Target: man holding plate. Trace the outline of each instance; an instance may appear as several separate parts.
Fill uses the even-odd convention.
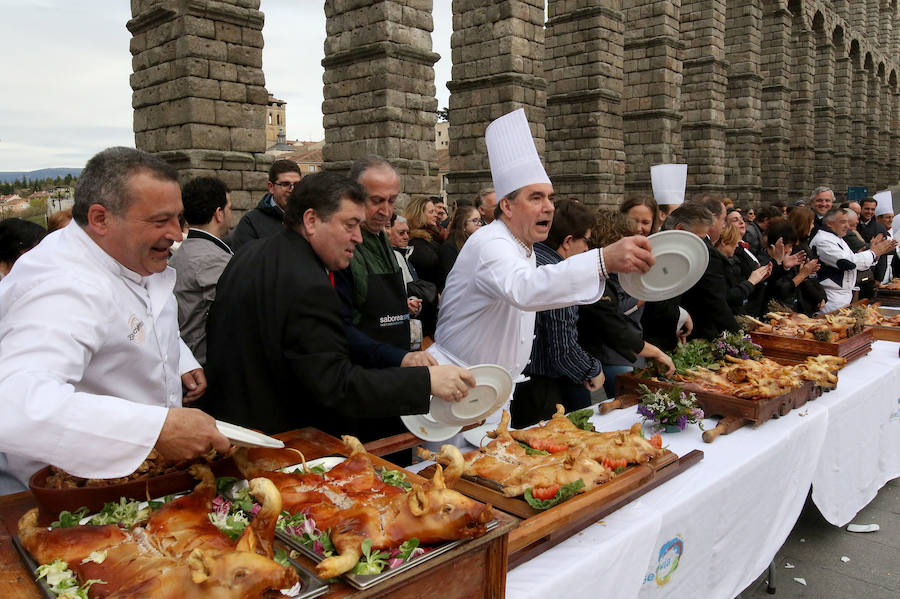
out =
[[[495,210],[495,220],[474,233],[464,245],[450,274],[443,294],[434,344],[429,349],[439,362],[468,366],[483,363],[499,364],[515,379],[522,373],[531,353],[536,312],[597,301],[603,293],[605,280],[610,272],[647,272],[654,262],[648,241],[642,237],[628,237],[600,250],[591,250],[554,264],[537,268],[532,245],[547,238],[553,218],[553,187],[537,154],[524,110],[519,109],[496,120],[488,126],[485,137],[496,196],[500,199]]]

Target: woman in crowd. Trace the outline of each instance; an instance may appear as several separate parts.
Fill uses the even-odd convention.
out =
[[[768,265],[770,261],[765,253],[758,255],[753,250],[748,240],[757,230],[754,225],[748,226],[744,220],[741,212],[736,209],[732,209],[727,212],[726,222],[731,224],[738,230],[740,237],[737,245],[731,255],[731,261],[739,267],[741,280],[749,280],[757,270]],[[749,314],[755,316],[760,315],[765,310],[765,284],[755,283],[753,289],[747,299],[740,313]],[[756,241],[756,247],[761,247],[761,235]]]
[[[741,247],[742,237],[741,229],[735,224],[734,216],[740,219],[741,215],[731,210],[726,218],[728,222],[717,240],[715,247],[730,260],[725,273],[727,285],[727,302],[735,314],[749,314],[755,316],[760,314],[765,298],[765,286],[760,285],[771,273],[771,265],[760,266],[756,259],[745,248]]]
[[[480,213],[474,205],[458,205],[450,219],[448,239],[440,246],[439,257],[441,276],[437,284],[439,292],[443,290],[446,279],[455,262],[458,255],[467,239],[483,225]]]
[[[406,208],[405,214],[410,230],[410,240],[409,245],[415,248],[410,257],[410,262],[418,273],[419,277],[436,285],[441,277],[439,254],[440,242],[440,232],[437,224],[438,212],[431,200],[427,198],[416,198],[410,202]]]
[[[20,256],[33,248],[46,236],[47,232],[44,228],[33,222],[18,218],[8,218],[0,222],[0,279],[6,276]]]
[[[603,386],[608,397],[614,397],[616,375],[645,365],[645,358],[652,358],[664,365],[664,371],[669,375],[674,374],[674,366],[670,357],[657,347],[644,341],[641,324],[644,304],[627,294],[620,285],[616,274],[611,274],[606,283],[603,296],[596,304],[579,306],[579,344],[601,361],[605,379]],[[591,247],[604,247],[637,232],[633,218],[622,212],[616,213],[609,210],[599,210],[591,231]]]
[[[619,212],[628,216],[636,223],[637,227],[636,233],[644,236],[648,236],[658,231],[661,224],[661,214],[657,203],[652,196],[635,196],[621,203]]]
[[[819,270],[818,259],[807,260],[804,251],[793,252],[799,239],[793,224],[782,218],[770,220],[768,235],[775,243],[769,245],[768,250],[773,266],[773,271],[767,286],[767,303],[773,300],[794,311],[801,312],[811,316],[819,309],[819,305],[825,298],[824,290],[817,283],[808,278]]]

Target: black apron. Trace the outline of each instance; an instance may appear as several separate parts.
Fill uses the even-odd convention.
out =
[[[361,252],[360,256],[366,264],[367,272],[367,294],[364,302],[358,309],[360,316],[357,328],[373,339],[407,351],[410,349],[410,317],[405,284],[400,270],[394,273],[384,274],[373,274],[364,256]]]

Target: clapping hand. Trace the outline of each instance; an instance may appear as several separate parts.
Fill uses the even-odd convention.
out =
[[[800,251],[794,254],[785,255],[782,262],[783,267],[787,270],[795,266],[802,264],[806,260],[806,255],[804,251]]]

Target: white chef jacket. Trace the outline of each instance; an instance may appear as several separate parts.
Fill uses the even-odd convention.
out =
[[[434,343],[428,350],[441,363],[452,363],[463,367],[485,363],[497,364],[508,370],[514,379],[518,378],[529,360],[534,336],[535,312],[595,302],[602,296],[605,284],[598,271],[599,258],[597,249],[568,258],[557,264],[537,268],[534,255],[518,242],[500,218],[482,227],[467,239],[448,277],[442,297]]]
[[[181,374],[200,367],[178,335],[177,306],[173,291],[176,272],[168,266],[164,272],[144,277],[124,267],[97,245],[74,221],[69,226],[46,237],[37,247],[22,256],[0,286],[0,451],[0,474],[11,474],[24,483],[43,462],[51,463],[77,476],[97,478],[121,477],[134,472],[155,445],[169,408],[182,406]]]
[[[823,312],[827,313],[849,305],[852,301],[852,291],[856,282],[857,270],[864,270],[871,267],[878,259],[870,249],[855,254],[843,239],[832,232],[821,228],[813,238],[810,243],[811,248],[815,250],[820,261],[825,265],[836,267],[838,261],[844,259],[854,263],[856,268],[843,271],[843,277],[840,285],[828,278],[822,277],[818,279],[826,293],[826,304]]]

